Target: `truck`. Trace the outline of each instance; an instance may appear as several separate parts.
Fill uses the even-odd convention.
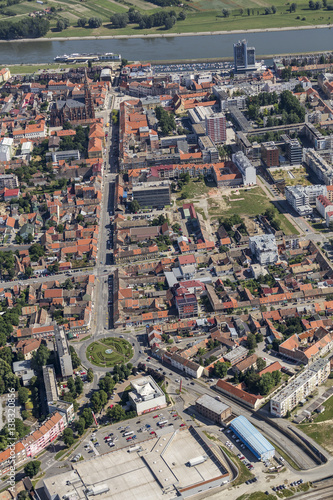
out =
[[[167,422],[168,424],[168,420],[162,420],[158,422],[157,425],[161,426],[166,424]]]
[[[142,449],[143,448],[139,445],[135,445],[137,446],[131,447],[129,448],[128,451],[130,453],[137,451],[141,451]]]
[[[134,435],[134,431],[129,431],[127,432],[126,432],[122,435],[125,437],[131,436]]]
[[[189,460],[187,464],[188,464],[189,467],[192,467],[200,464],[206,461],[208,457],[207,455],[202,455]]]

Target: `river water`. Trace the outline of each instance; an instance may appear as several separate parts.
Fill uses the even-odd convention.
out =
[[[262,55],[295,53],[317,51],[327,51],[333,49],[333,29],[327,28],[316,29],[296,30],[238,34],[233,33],[220,35],[191,36],[160,38],[134,38],[122,39],[46,41],[12,42],[0,43],[0,64],[5,64],[50,63],[58,55],[76,53],[110,52],[119,53],[126,59],[146,61],[153,60],[168,60],[204,58],[233,57],[233,44],[242,38],[246,38],[250,44],[256,48],[256,54]]]

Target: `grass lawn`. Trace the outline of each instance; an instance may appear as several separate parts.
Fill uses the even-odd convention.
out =
[[[176,197],[176,201],[177,205],[182,205],[191,201],[192,200],[196,199],[204,194],[208,193],[212,186],[210,186],[204,181],[190,179],[188,183],[183,186],[181,190],[175,193]]]
[[[267,495],[263,492],[258,491],[250,494],[244,494],[237,498],[236,500],[276,500],[276,496],[273,494],[271,494]]]
[[[93,342],[89,345],[86,352],[87,358],[90,362],[97,366],[104,366],[111,367],[117,364],[123,363],[127,363],[133,356],[133,351],[131,346],[129,342],[123,339],[113,338],[108,338]],[[105,352],[110,351],[112,352]]]
[[[333,422],[333,395],[322,405],[325,407],[325,411],[315,417],[313,423],[300,424],[299,426],[302,431],[312,438],[319,444],[321,445],[331,453],[333,452],[332,441],[328,437],[332,435],[333,427],[332,420]]]

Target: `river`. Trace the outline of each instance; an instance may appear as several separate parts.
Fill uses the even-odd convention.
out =
[[[256,54],[262,55],[296,53],[333,50],[333,29],[328,28],[314,29],[279,31],[240,34],[234,33],[216,35],[171,37],[165,38],[144,38],[80,40],[52,41],[7,42],[0,44],[0,65],[36,63],[43,64],[52,62],[57,55],[76,53],[110,52],[119,53],[128,60],[139,60],[143,61],[158,60],[196,59],[226,57],[232,57],[233,53],[232,45],[240,39],[246,37],[250,45],[256,47]]]

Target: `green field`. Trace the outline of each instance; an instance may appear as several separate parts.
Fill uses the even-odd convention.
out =
[[[221,204],[218,199],[212,198],[208,200],[209,208],[209,214],[213,217],[223,217],[235,214],[242,216],[253,217],[263,213],[266,209],[271,207],[272,205],[270,201],[264,192],[260,187],[257,187],[246,190],[240,190],[239,195],[233,194],[229,197],[223,196],[223,200]],[[291,234],[299,234],[298,231],[283,214],[278,213],[277,218],[280,222],[281,228],[286,235]]]
[[[47,8],[54,7],[56,11],[51,20],[51,29],[47,35],[49,37],[71,37],[150,34],[204,32],[278,28],[280,27],[325,25],[333,23],[333,12],[323,8],[318,10],[310,10],[307,1],[298,2],[296,12],[290,13],[288,9],[291,3],[278,0],[274,3],[276,10],[275,14],[265,14],[265,7],[271,7],[272,2],[261,0],[250,1],[240,0],[236,3],[229,0],[194,0],[187,3],[182,7],[167,7],[163,10],[174,10],[178,14],[182,9],[186,11],[187,16],[186,20],[177,20],[176,24],[169,30],[159,27],[139,30],[138,25],[130,24],[124,28],[118,29],[113,29],[109,19],[113,13],[125,13],[132,5],[143,14],[149,15],[160,10],[162,8],[144,0],[130,0],[126,1],[106,0],[47,0],[41,5],[25,0],[24,1],[3,9],[15,13],[15,16],[6,16],[0,13],[0,20],[11,21],[18,20],[31,12]],[[88,18],[96,16],[102,18],[103,24],[100,28],[93,29],[77,27],[77,20],[82,17]],[[69,19],[71,26],[59,33],[55,28],[57,21],[60,17]],[[230,16],[225,18],[222,14],[222,9],[228,9]]]
[[[87,359],[93,364],[97,366],[107,367],[111,367],[117,364],[123,363],[127,363],[131,359],[133,355],[133,351],[131,346],[129,342],[123,339],[115,338],[107,338],[99,341],[95,341],[88,346],[86,353]],[[109,353],[105,351],[111,350],[113,351]]]
[[[332,440],[327,437],[332,435],[333,427],[333,395],[322,405],[325,407],[325,411],[314,418],[313,423],[303,424],[299,425],[300,429],[312,438],[319,444],[332,454],[333,450]]]

